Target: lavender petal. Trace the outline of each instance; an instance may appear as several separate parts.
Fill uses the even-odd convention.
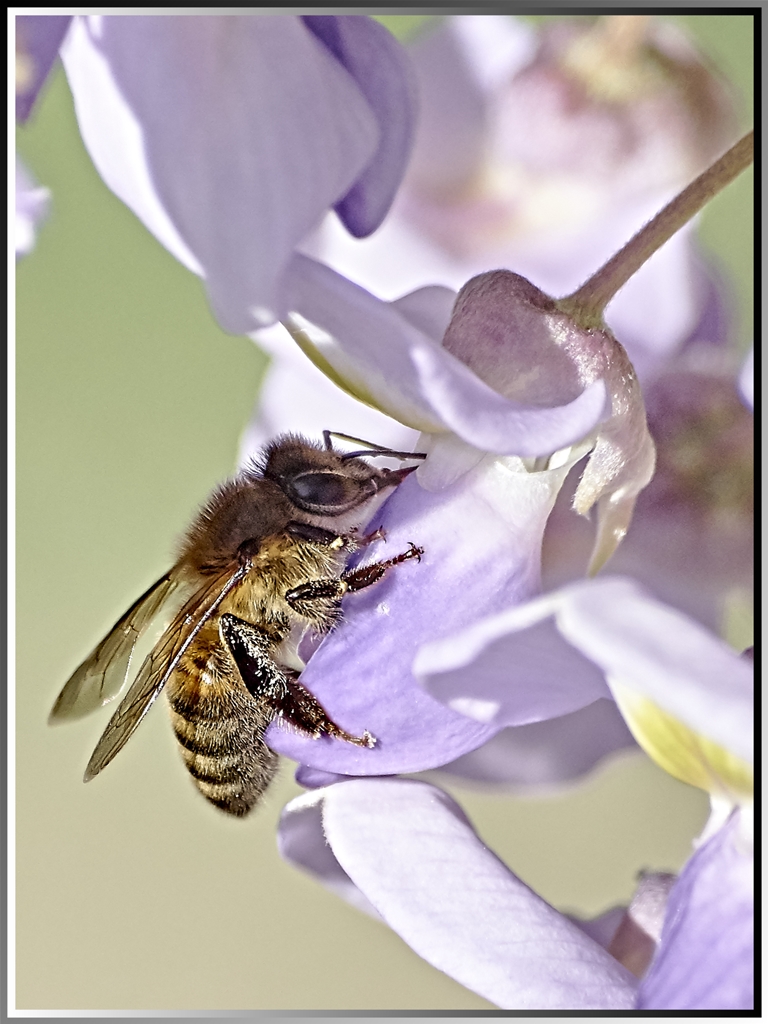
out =
[[[301,20],[349,72],[373,111],[379,127],[379,144],[371,159],[346,195],[335,204],[335,210],[351,234],[357,238],[368,236],[380,225],[390,207],[402,178],[411,151],[415,126],[415,86],[407,56],[402,47],[384,27],[369,17],[358,15],[335,16],[305,15]]]

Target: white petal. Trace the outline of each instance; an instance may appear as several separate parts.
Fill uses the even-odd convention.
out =
[[[634,982],[630,975],[572,922],[552,908],[509,871],[481,841],[458,806],[444,792],[426,784],[408,780],[378,779],[350,781],[324,791],[323,822],[328,841],[342,868],[397,933],[425,960],[504,1009],[628,1009],[634,1003]]]
[[[399,451],[414,451],[419,434],[376,409],[352,397],[341,389],[310,361],[293,341],[281,324],[257,333],[254,337],[259,347],[271,355],[252,417],[241,441],[239,464],[255,456],[266,443],[280,433],[293,432],[320,441],[323,429],[338,431]]]
[[[102,17],[98,34],[92,21],[83,19],[68,40],[64,56],[83,137],[105,181],[179,259],[205,277],[211,303],[222,326],[235,333],[246,332],[275,319],[276,285],[297,242],[318,223],[325,211],[348,190],[378,145],[378,128],[372,112],[348,73],[296,17],[262,15]]]
[[[395,304],[385,303],[323,265],[301,255],[294,256],[286,275],[283,305],[300,313],[310,323],[298,322],[319,354],[354,392],[407,425],[429,432],[455,431],[465,442],[487,452],[525,456],[547,455],[588,435],[605,414],[606,394],[602,381],[595,381],[568,404],[530,406],[504,398],[409,320],[412,310],[405,317]],[[442,290],[435,295],[441,303],[445,294]]]
[[[342,869],[325,839],[322,823],[322,804],[327,790],[319,789],[302,795],[289,803],[283,810],[278,831],[278,849],[282,857],[289,863],[312,876],[332,892],[360,910],[379,919],[379,914]]]
[[[678,611],[653,599],[631,580],[618,577],[592,581],[562,590],[556,619],[561,632],[581,652],[596,663],[611,678],[644,695],[694,730],[750,762],[753,756],[753,666],[707,630]]]
[[[421,646],[414,663],[414,672],[428,693],[451,708],[478,720],[504,726],[519,726],[571,713],[610,694],[602,672],[560,636],[550,616],[553,610],[551,598],[545,597],[489,617],[451,635]]]

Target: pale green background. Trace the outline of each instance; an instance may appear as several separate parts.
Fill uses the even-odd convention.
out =
[[[175,540],[211,487],[234,470],[238,438],[256,398],[264,362],[251,341],[222,334],[208,311],[201,284],[167,254],[100,181],[79,141],[66,82],[58,70],[31,123],[19,132],[19,149],[39,181],[53,191],[52,211],[33,254],[18,267],[17,416],[17,1006],[24,1008],[336,1008],[473,1009],[489,1005],[420,960],[389,930],[352,909],[279,860],[274,831],[281,806],[298,791],[287,765],[260,811],[244,822],[225,819],[198,796],[186,775],[162,710],[153,712],[109,771],[86,787],[79,780],[108,714],[54,729],[45,724],[51,703],[70,672],[120,613],[168,564]],[[618,759],[570,792],[537,800],[456,791],[483,838],[518,874],[558,907],[592,914],[629,897],[639,868],[679,869],[707,815],[704,795],[668,778],[640,754]],[[706,236],[731,268],[742,301],[740,343],[747,338],[752,224],[746,175],[706,214]],[[751,18],[732,16],[691,16],[684,18],[743,93],[751,90]],[[752,118],[747,99],[742,101],[744,124]]]

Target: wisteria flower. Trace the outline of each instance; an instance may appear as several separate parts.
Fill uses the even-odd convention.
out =
[[[752,1005],[752,909],[751,784],[752,667],[690,619],[652,599],[628,580],[610,578],[576,585],[504,613],[422,649],[416,667],[427,689],[445,703],[486,723],[491,716],[512,719],[528,701],[529,677],[559,677],[565,687],[573,664],[565,640],[574,645],[610,687],[640,743],[665,769],[713,794],[713,819],[677,881],[653,874],[642,881],[628,917],[612,912],[594,923],[574,922],[543,901],[486,848],[454,800],[428,783],[398,779],[359,779],[333,784],[296,799],[285,809],[279,838],[282,855],[355,904],[382,917],[420,956],[499,1006],[510,1009],[749,1009]]]
[[[314,653],[304,673],[309,688],[347,730],[368,729],[379,741],[373,750],[353,750],[328,740],[314,741],[271,726],[267,739],[277,750],[317,770],[366,775],[429,769],[468,753],[504,726],[543,722],[581,709],[610,694],[591,668],[574,669],[577,686],[538,672],[513,722],[475,716],[479,725],[471,726],[429,702],[414,678],[413,665],[420,647],[500,608],[525,601],[539,590],[541,537],[552,502],[573,460],[592,449],[576,493],[576,510],[598,506],[598,526],[593,563],[597,567],[609,556],[627,529],[636,497],[653,473],[653,454],[636,377],[621,347],[601,324],[600,311],[624,276],[627,251],[648,250],[647,240],[662,222],[668,230],[692,196],[708,194],[709,171],[618,257],[569,299],[556,303],[519,276],[503,272],[480,275],[461,289],[439,347],[435,342],[445,322],[447,297],[441,289],[425,289],[387,305],[329,270],[298,256],[305,285],[287,304],[306,311],[309,320],[290,319],[289,326],[302,349],[353,394],[422,432],[420,447],[430,457],[393,496],[374,525],[385,528],[388,545],[424,547],[423,560],[348,603],[344,625]],[[611,407],[598,413],[589,435],[572,430],[568,452],[557,456],[556,432],[593,401],[596,385],[606,386]],[[715,177],[741,153],[749,160],[749,137],[714,166]],[[637,266],[637,251],[627,262]]]
[[[420,114],[413,157],[389,217],[370,239],[353,240],[330,215],[316,241],[305,248],[375,294],[389,299],[420,284],[442,283],[455,288],[479,272],[501,266],[515,270],[554,295],[573,288],[689,179],[736,131],[729,92],[677,28],[660,20],[638,16],[574,19],[535,29],[520,19],[482,15],[451,17],[430,31],[429,26],[408,46],[419,84]],[[701,261],[691,222],[656,252],[623,286],[604,312],[647,389],[651,432],[659,449],[661,473],[639,500],[630,541],[621,547],[617,569],[638,575],[714,629],[719,627],[729,603],[751,590],[751,425],[733,400],[735,360],[726,343],[729,331],[720,276]],[[328,425],[399,448],[413,446],[418,435],[341,394],[287,345],[284,331],[255,337],[272,358],[254,415],[241,445],[244,460],[278,431],[297,428],[314,435]],[[543,554],[546,585],[556,586],[583,573],[593,542],[591,528],[572,515],[573,491],[565,485],[549,522]],[[695,477],[680,467],[694,435],[716,443],[696,461],[703,469]],[[693,574],[682,571],[703,533],[705,537]],[[300,388],[300,405],[290,400]]]
[[[423,432],[419,448],[430,453],[426,462],[387,502],[381,520],[388,552],[415,542],[425,549],[421,564],[398,573],[350,603],[343,626],[313,654],[304,674],[308,686],[346,729],[358,728],[361,719],[378,740],[373,750],[360,751],[342,744],[310,740],[273,725],[267,739],[277,750],[315,768],[362,775],[433,768],[478,746],[496,730],[475,725],[430,701],[415,683],[411,668],[418,646],[512,601],[522,601],[539,590],[541,536],[554,498],[572,463],[595,447],[582,477],[584,506],[605,502],[602,543],[610,547],[624,527],[623,516],[652,468],[653,451],[644,429],[642,402],[620,346],[604,331],[584,332],[537,289],[512,274],[485,274],[469,283],[457,297],[446,329],[451,293],[428,288],[388,305],[327,269],[305,259],[305,287],[291,302],[311,319],[291,321],[298,342],[351,390]],[[582,689],[540,688],[520,724],[563,715],[609,695],[596,673],[585,672]],[[340,672],[350,683],[341,690],[337,684]]]
[[[373,237],[357,242],[340,230],[334,216],[327,217],[321,235],[309,251],[373,293],[389,299],[420,286],[440,283],[456,289],[473,275],[502,266],[521,274],[552,295],[572,292],[680,189],[734,141],[738,133],[728,87],[712,71],[680,29],[663,19],[634,15],[560,19],[534,27],[519,17],[461,14],[424,27],[407,47],[417,76],[420,112],[412,160],[389,217]],[[718,283],[699,254],[690,224],[651,258],[613,300],[605,319],[625,347],[642,379],[688,338],[719,302]],[[651,303],[655,313],[651,322],[646,313]]]
[[[413,122],[413,99],[408,65],[400,47],[386,29],[366,16],[280,16],[254,14],[211,16],[77,16],[61,49],[83,140],[105,182],[182,263],[203,278],[213,310],[225,330],[241,334],[280,318],[278,292],[296,244],[334,207],[348,230],[359,237],[371,233],[383,219],[400,180],[410,150]]]

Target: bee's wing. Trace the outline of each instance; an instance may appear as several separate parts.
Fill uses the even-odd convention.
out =
[[[212,579],[204,588],[198,591],[187,601],[159,642],[145,660],[137,676],[110,720],[92,755],[85,772],[84,780],[88,781],[97,775],[119,752],[138,726],[177,666],[181,658],[203,625],[211,616],[227,594],[240,583],[251,568],[250,562],[237,566],[232,566]]]
[[[177,588],[178,581],[171,571],[156,582],[135,602],[72,675],[61,691],[50,713],[49,721],[53,723],[66,719],[81,717],[113,700],[126,684],[133,652],[138,639],[156,617]]]

